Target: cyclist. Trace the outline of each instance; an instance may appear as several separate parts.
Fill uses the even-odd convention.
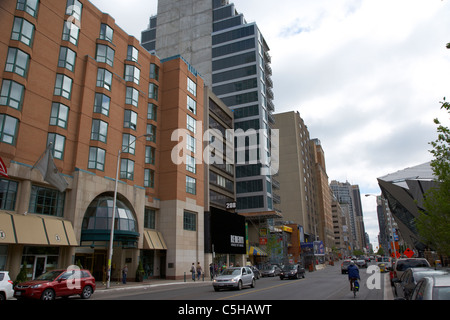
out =
[[[349,265],[347,271],[348,269],[348,276],[350,284],[350,289],[352,292],[353,288],[354,282],[359,279],[360,279],[359,270],[354,261],[352,260]]]

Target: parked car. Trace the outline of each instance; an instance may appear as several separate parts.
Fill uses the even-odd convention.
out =
[[[361,268],[367,268],[367,264],[365,260],[361,259],[360,260],[356,260],[356,262],[355,262],[358,267]]]
[[[215,291],[219,291],[221,289],[232,288],[240,290],[244,286],[249,286],[253,288],[255,287],[255,278],[253,273],[250,267],[231,267],[223,270],[221,274],[215,277],[213,281],[213,286]]]
[[[260,279],[261,275],[261,274],[258,268],[254,266],[249,267],[251,268],[253,273],[255,277],[255,279]]]
[[[394,281],[394,294],[395,298],[400,299],[404,299],[409,300],[415,287],[420,280],[425,277],[428,276],[443,274],[449,274],[449,270],[445,269],[439,269],[437,270],[433,268],[408,268],[403,274],[400,279],[396,278]]]
[[[341,273],[343,274],[348,273],[348,270],[347,269],[351,262],[351,260],[344,260],[341,265]]]
[[[394,281],[396,281],[396,279],[400,279],[402,275],[408,268],[429,267],[431,267],[429,263],[426,259],[422,258],[407,258],[405,259],[398,259],[392,270],[391,281],[391,285],[394,285]]]
[[[302,266],[298,264],[293,264],[295,265],[285,265],[282,269],[280,273],[280,279],[282,280],[286,278],[291,279],[296,279],[305,278],[305,270]]]
[[[260,270],[262,278],[263,277],[269,276],[272,277],[279,276],[281,272],[281,268],[275,265],[272,265],[267,267],[262,270]]]
[[[424,277],[423,279],[418,282],[411,297],[411,300],[450,300],[450,275],[448,274],[446,275],[436,275]]]
[[[3,300],[7,300],[13,298],[14,292],[13,285],[13,281],[10,279],[8,271],[0,271],[0,301]]]
[[[17,298],[28,298],[46,300],[53,300],[57,297],[65,297],[75,295],[79,295],[84,299],[89,299],[96,289],[95,279],[88,270],[64,270],[55,270],[45,273],[33,280],[20,283],[16,285],[14,295]]]

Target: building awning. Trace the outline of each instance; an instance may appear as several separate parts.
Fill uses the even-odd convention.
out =
[[[157,250],[167,250],[167,246],[161,233],[161,232],[155,230],[151,230],[145,229],[144,232],[144,249]]]
[[[49,246],[78,246],[72,224],[70,221],[65,220],[55,217],[44,217],[37,215],[24,215],[12,214],[4,212],[0,212],[0,224],[1,228],[0,237],[0,243],[36,245]]]
[[[268,256],[266,252],[258,247],[254,246],[250,246],[248,253],[249,255],[258,256]]]

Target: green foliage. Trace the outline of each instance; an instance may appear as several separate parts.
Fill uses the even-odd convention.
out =
[[[28,280],[27,277],[27,275],[26,264],[24,263],[21,268],[21,269],[14,282],[14,286],[17,285],[17,284]]]
[[[416,225],[423,241],[439,253],[450,256],[450,129],[442,125],[438,119],[433,120],[438,126],[438,139],[430,143],[433,147],[432,153],[434,158],[431,163],[434,175],[437,177],[438,186],[430,190],[425,194],[424,205],[425,212],[422,212],[416,220]],[[444,100],[440,108],[448,110],[450,115],[450,104]]]

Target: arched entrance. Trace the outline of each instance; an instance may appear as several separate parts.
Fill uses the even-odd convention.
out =
[[[83,268],[90,269],[97,281],[106,281],[107,253],[109,246],[111,227],[112,223],[113,197],[113,193],[105,193],[98,196],[91,202],[86,211],[83,219],[81,235],[80,246],[87,248],[86,253],[77,253],[75,259],[76,263],[80,263]],[[137,248],[139,236],[137,223],[134,211],[130,203],[123,197],[118,195],[116,203],[116,210],[114,226],[114,240],[113,247],[122,249]],[[113,264],[112,268],[114,273],[115,265]]]

